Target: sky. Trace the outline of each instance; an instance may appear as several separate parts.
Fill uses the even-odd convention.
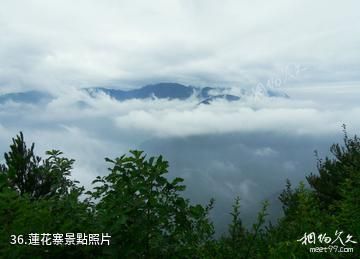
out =
[[[358,47],[360,42],[360,31],[358,10],[360,5],[357,1],[312,1],[308,0],[292,2],[281,0],[264,1],[226,0],[220,2],[213,0],[200,0],[110,1],[79,0],[74,2],[66,0],[57,1],[33,0],[26,1],[2,0],[0,14],[0,62],[1,92],[31,88],[48,89],[52,91],[65,91],[70,87],[98,85],[114,85],[120,88],[129,88],[141,86],[145,83],[163,81],[175,81],[187,84],[212,85],[250,86],[293,63],[306,67],[308,71],[301,80],[306,82],[351,81],[359,81],[360,51]]]
[[[276,195],[283,189],[286,177],[297,183],[312,171],[316,171],[315,148],[322,156],[329,155],[330,144],[341,140],[342,132],[341,125],[345,123],[350,135],[360,131],[360,47],[360,3],[356,1],[291,1],[279,0],[263,1],[231,0],[217,1],[213,0],[93,1],[1,0],[0,17],[0,94],[32,90],[46,91],[56,97],[48,103],[30,104],[10,102],[0,104],[0,153],[7,151],[12,138],[21,130],[29,142],[35,142],[38,154],[43,155],[46,150],[57,148],[76,160],[73,176],[88,188],[95,176],[106,174],[106,165],[103,158],[119,156],[131,149],[140,148],[152,155],[163,154],[170,162],[170,176],[183,176],[188,187],[186,195],[195,201],[203,203],[213,197],[218,201],[215,210],[215,222],[226,222],[233,198],[240,194],[249,223],[264,198],[276,201]],[[227,87],[230,94],[241,95],[243,88],[252,93],[237,102],[216,101],[211,105],[197,105],[197,100],[130,100],[122,103],[103,95],[91,99],[80,88],[98,86],[120,89],[131,89],[157,82],[177,82],[185,85]],[[264,88],[286,93],[291,98],[269,98],[260,94]]]

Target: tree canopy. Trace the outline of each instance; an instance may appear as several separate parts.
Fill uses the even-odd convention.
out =
[[[62,152],[57,150],[47,151],[44,159],[35,155],[34,144],[27,148],[22,132],[12,140],[9,152],[4,154],[4,164],[0,164],[0,257],[9,258],[165,258],[349,258],[360,258],[360,253],[358,244],[360,235],[360,139],[356,136],[350,139],[344,130],[344,145],[334,144],[330,149],[333,156],[318,160],[318,173],[306,177],[310,188],[303,183],[293,187],[289,180],[279,198],[283,205],[283,215],[275,222],[268,222],[266,217],[269,204],[266,200],[252,226],[247,229],[241,222],[241,197],[236,197],[230,214],[232,219],[228,228],[228,233],[216,239],[210,213],[215,204],[213,199],[209,198],[209,203],[204,205],[192,203],[181,195],[185,189],[184,181],[181,177],[170,180],[168,174],[168,163],[162,156],[149,157],[142,151],[135,150],[114,159],[105,158],[109,165],[108,172],[96,177],[93,182],[93,189],[86,191],[77,181],[70,179],[75,160],[64,157]],[[28,236],[47,234],[65,237],[69,233],[85,235],[105,234],[111,237],[109,244],[101,245],[29,245]],[[338,232],[343,232],[343,240],[348,241],[344,246],[353,249],[350,253],[310,253],[308,249],[328,244],[322,244],[318,235],[315,242],[304,245],[303,241],[307,234],[319,235],[322,239],[336,236]]]

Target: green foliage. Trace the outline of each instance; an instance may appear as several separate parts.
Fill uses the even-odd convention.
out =
[[[334,158],[318,159],[318,174],[312,174],[306,178],[312,188],[306,188],[304,182],[293,188],[289,180],[279,198],[283,205],[284,216],[280,218],[276,224],[266,224],[268,202],[264,202],[252,227],[247,230],[242,224],[240,210],[240,197],[236,198],[230,214],[232,219],[229,225],[228,234],[217,240],[213,238],[214,230],[209,214],[214,205],[213,199],[205,206],[191,203],[181,195],[185,188],[182,178],[168,179],[168,163],[161,156],[147,158],[143,151],[130,151],[130,154],[113,159],[105,158],[109,165],[109,174],[97,177],[93,182],[94,189],[85,193],[83,187],[78,186],[78,182],[70,179],[74,160],[62,156],[62,152],[55,150],[46,152],[46,158],[42,159],[34,154],[34,144],[27,148],[22,133],[13,140],[9,152],[4,154],[5,164],[0,164],[0,258],[189,258],[356,258],[360,258],[360,252],[358,244],[349,243],[346,247],[354,247],[354,252],[350,254],[330,253],[309,253],[309,248],[316,245],[303,246],[299,241],[305,233],[326,233],[333,236],[337,230],[353,235],[353,240],[360,242],[360,141],[357,136],[349,138],[345,131],[344,146],[336,144],[330,148]],[[112,243],[108,246],[50,246],[10,245],[10,235],[27,235],[31,233],[109,233]]]
[[[70,174],[74,160],[61,157],[62,152],[55,150],[49,151],[46,153],[49,157],[44,160],[34,154],[34,142],[29,149],[27,147],[22,132],[13,139],[13,143],[10,146],[10,151],[4,154],[5,164],[0,166],[0,171],[2,186],[6,186],[11,188],[20,194],[21,196],[26,194],[35,199],[42,197],[48,197],[56,195],[63,195],[69,192],[75,183],[67,178]]]
[[[213,230],[212,224],[208,221],[208,213],[212,205],[212,201],[208,209],[198,205],[190,205],[189,201],[180,196],[179,192],[184,191],[183,179],[179,178],[169,181],[165,176],[169,164],[161,156],[157,158],[152,157],[147,160],[142,151],[131,151],[131,156],[123,156],[114,160],[106,159],[112,166],[109,175],[97,178],[93,184],[99,184],[91,194],[94,198],[99,200],[96,206],[97,218],[104,231],[112,233],[112,240],[113,246],[106,252],[114,256],[120,254],[126,257],[140,257],[153,258],[186,255],[194,255],[211,237]]]
[[[69,194],[72,191],[77,190],[77,185],[78,181],[72,180],[69,179],[74,161],[73,159],[69,159],[61,156],[63,153],[57,150],[46,151],[47,158],[44,161],[42,166],[43,172],[44,183],[47,183],[47,192],[44,196],[48,197],[55,196],[61,196]]]
[[[5,154],[5,165],[1,165],[0,176],[0,255],[7,258],[26,258],[30,255],[36,258],[62,258],[64,253],[70,256],[89,256],[95,253],[92,248],[80,247],[69,248],[62,246],[51,247],[22,245],[10,245],[10,235],[23,235],[27,238],[29,233],[88,233],[94,226],[91,206],[86,200],[80,201],[84,188],[76,186],[77,182],[70,180],[72,167],[74,160],[63,157],[60,151],[53,150],[46,153],[48,157],[44,160],[34,154],[34,144],[28,149],[24,140],[22,132],[13,141],[9,152]]]
[[[230,244],[232,249],[235,250],[238,245],[241,241],[242,242],[245,236],[245,230],[243,226],[242,227],[242,222],[240,216],[240,197],[236,197],[235,202],[233,206],[233,211],[230,213],[232,217],[232,220],[229,226],[229,237],[231,244]]]
[[[315,191],[319,198],[322,206],[328,209],[332,205],[337,201],[342,200],[340,185],[347,179],[351,178],[355,174],[359,174],[360,162],[360,140],[355,134],[354,138],[349,138],[347,134],[345,124],[344,127],[344,145],[335,144],[331,146],[330,150],[333,155],[333,158],[326,157],[324,161],[318,158],[318,168],[319,174],[310,174],[307,178],[308,182]]]
[[[18,135],[12,139],[13,143],[10,146],[10,151],[4,154],[6,164],[0,167],[1,173],[6,175],[7,183],[10,186],[15,190],[21,195],[26,193],[33,197],[40,197],[43,193],[42,189],[46,189],[46,183],[43,184],[44,180],[41,178],[40,169],[40,164],[41,158],[34,155],[34,144],[32,144],[30,148],[27,148],[26,144],[23,137],[23,135],[20,131],[20,135]]]
[[[288,181],[285,189],[279,197],[282,202],[285,216],[279,220],[278,225],[269,229],[268,235],[269,243],[269,251],[272,258],[286,258],[286,254],[290,255],[294,258],[339,258],[346,257],[346,254],[332,253],[322,253],[315,255],[308,252],[309,245],[305,248],[295,241],[299,238],[301,233],[327,233],[332,236],[337,230],[352,235],[358,243],[360,240],[360,226],[359,222],[360,208],[360,142],[359,137],[349,138],[344,128],[344,145],[334,144],[330,149],[335,158],[330,158],[326,157],[324,163],[320,158],[318,166],[319,174],[317,175],[312,174],[306,178],[313,189],[306,189],[302,182],[295,190],[292,190],[290,182]],[[360,258],[360,251],[356,245],[350,243],[345,247],[355,247],[354,252],[350,254],[354,258]]]
[[[265,231],[264,226],[267,213],[268,201],[263,202],[262,207],[257,216],[257,219],[250,230],[246,230],[242,225],[242,222],[240,218],[240,199],[241,198],[237,197],[234,203],[232,212],[229,214],[232,216],[232,220],[229,226],[228,236],[223,236],[218,242],[216,248],[216,258],[262,258],[267,252],[266,240],[264,239],[265,235]]]
[[[0,231],[0,254],[7,258],[29,258],[29,256],[43,258],[63,258],[64,255],[72,256],[89,257],[97,252],[92,247],[78,246],[69,247],[61,246],[54,246],[50,247],[44,246],[18,245],[10,245],[11,235],[24,235],[24,239],[28,242],[27,235],[31,233],[88,233],[92,228],[93,223],[91,214],[88,210],[86,204],[79,201],[79,193],[73,192],[65,197],[58,199],[53,198],[47,199],[42,198],[35,200],[25,195],[20,197],[12,190],[7,193],[1,193],[0,210],[0,221],[3,223]]]
[[[285,258],[286,254],[294,258],[312,258],[307,246],[302,246],[301,243],[296,241],[305,233],[309,233],[313,232],[318,233],[328,233],[332,231],[327,226],[328,219],[327,215],[320,210],[319,203],[315,194],[310,190],[306,189],[304,183],[301,183],[295,190],[291,190],[292,196],[291,198],[292,202],[290,207],[286,207],[285,213],[285,217],[280,219],[277,226],[269,229],[268,235],[270,240],[269,241],[270,254],[272,258]],[[287,194],[289,190],[287,186],[286,192]]]
[[[288,216],[293,214],[292,211],[292,210],[296,209],[298,201],[298,193],[293,191],[291,185],[291,183],[289,179],[287,179],[286,182],[286,186],[284,190],[282,192],[279,197],[279,199],[282,203],[282,207],[285,215]]]

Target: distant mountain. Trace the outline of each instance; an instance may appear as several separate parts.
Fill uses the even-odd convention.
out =
[[[239,96],[224,94],[220,93],[225,89],[221,89],[209,87],[202,88],[191,86],[186,86],[181,84],[175,83],[158,83],[160,84],[147,85],[143,87],[136,89],[126,91],[122,90],[112,89],[100,87],[90,88],[84,89],[93,97],[97,94],[102,92],[117,100],[122,101],[133,99],[145,99],[149,98],[154,99],[174,99],[185,100],[193,96],[199,99],[199,104],[210,104],[213,100],[223,99],[227,101],[235,101],[240,100]],[[217,92],[212,94],[212,91]]]
[[[276,97],[289,98],[289,97],[286,93],[279,91],[271,89],[267,89],[266,91],[266,95],[269,97]]]
[[[157,84],[147,85],[137,89],[129,90],[122,90],[99,87],[89,88],[85,89],[91,96],[95,97],[99,93],[103,93],[119,101],[123,101],[133,99],[174,99],[185,100],[193,96],[199,100],[199,105],[203,104],[207,105],[216,100],[225,100],[229,102],[236,101],[247,95],[256,94],[250,91],[243,90],[241,96],[227,94],[224,88],[205,87],[203,88],[191,86],[187,86],[176,83],[159,83]],[[289,98],[289,96],[282,92],[274,89],[265,89],[260,92],[261,95],[269,97],[274,97]]]
[[[157,84],[147,85],[137,89],[127,90],[111,89],[113,88],[96,87],[83,89],[87,93],[94,98],[101,93],[105,94],[119,101],[124,101],[132,99],[167,99],[171,100],[175,99],[182,100],[186,100],[192,97],[198,99],[198,105],[208,105],[217,100],[222,100],[230,102],[240,100],[246,96],[250,96],[256,92],[242,90],[240,95],[232,95],[227,93],[229,89],[210,87],[203,87],[203,88],[192,86],[187,86],[176,83],[159,83]],[[54,98],[53,96],[46,92],[38,91],[27,91],[25,92],[11,93],[0,95],[0,104],[2,104],[10,101],[20,103],[36,104],[48,102]],[[264,96],[271,97],[289,98],[286,94],[280,91],[268,89],[263,89],[259,94]],[[81,99],[78,103],[79,107],[86,107],[86,101]]]
[[[38,104],[36,103],[44,102],[48,101],[52,99],[51,95],[45,92],[37,91],[25,91],[27,92],[10,93],[2,95],[0,95],[0,104],[2,104],[11,101],[19,103]]]
[[[233,101],[237,101],[241,99],[239,96],[231,95],[227,94],[223,94],[221,95],[217,95],[211,96],[207,98],[206,99],[201,101],[199,104],[210,104],[212,101],[222,99],[230,102]]]
[[[149,85],[136,89],[126,91],[122,90],[112,89],[100,87],[92,88],[88,88],[86,89],[92,96],[97,93],[102,92],[108,95],[117,100],[122,101],[132,99],[144,99],[148,98],[169,99],[177,99],[184,100],[190,97],[194,94],[196,87],[186,86],[175,83],[158,83],[160,84]]]

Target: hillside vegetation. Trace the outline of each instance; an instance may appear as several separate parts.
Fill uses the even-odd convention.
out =
[[[357,136],[350,138],[344,129],[344,143],[331,145],[332,156],[324,159],[318,158],[318,173],[306,176],[309,188],[303,183],[293,187],[287,182],[279,198],[283,205],[283,215],[277,222],[270,224],[266,223],[268,202],[264,201],[263,206],[251,228],[244,228],[241,219],[241,197],[234,197],[234,204],[231,213],[232,220],[228,227],[228,234],[216,239],[214,235],[214,228],[209,213],[216,203],[211,197],[206,205],[194,204],[182,196],[185,186],[182,178],[167,179],[168,163],[163,157],[147,157],[143,151],[134,150],[125,155],[113,159],[105,158],[109,165],[108,172],[105,176],[98,176],[93,182],[93,189],[87,192],[77,181],[71,180],[71,172],[75,161],[65,157],[61,151],[55,150],[48,151],[44,159],[34,154],[34,144],[27,146],[22,132],[14,138],[8,152],[4,154],[4,163],[0,165],[0,258],[7,258],[343,258],[360,258],[359,242],[360,232],[360,141]],[[337,251],[317,252],[310,252],[310,248],[338,246]],[[108,243],[98,244],[97,236],[92,234],[111,236]],[[92,244],[85,245],[79,241],[81,235]],[[339,252],[342,247],[354,249],[349,252]],[[52,245],[44,244],[46,238]],[[69,243],[74,232],[73,243]],[[89,235],[94,239],[90,242]]]

